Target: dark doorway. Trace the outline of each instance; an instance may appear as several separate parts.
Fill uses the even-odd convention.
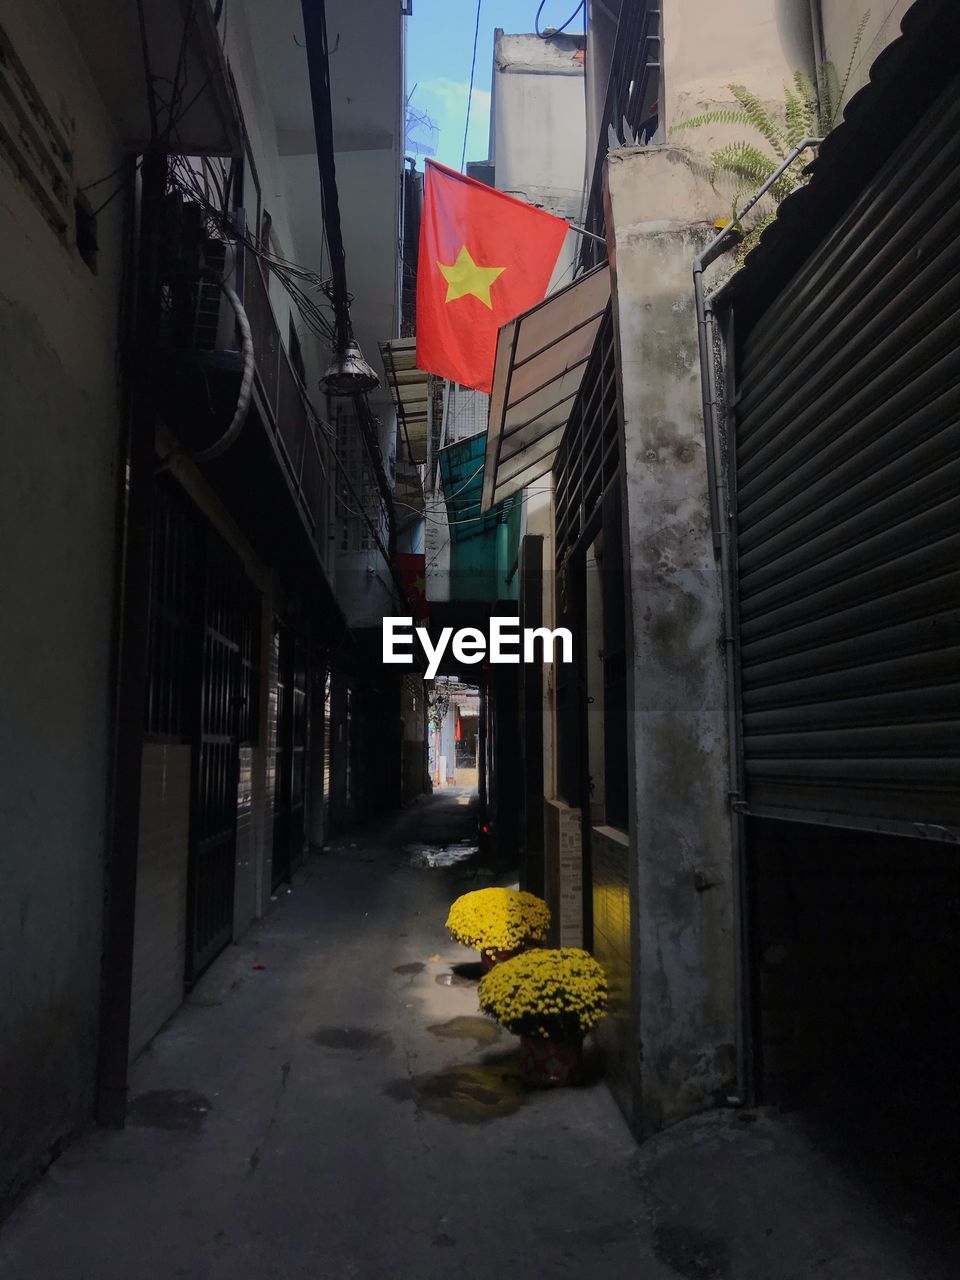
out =
[[[213,530],[208,528],[205,541],[202,634],[198,731],[193,758],[188,885],[187,985],[192,984],[232,938],[236,841],[239,746],[239,717],[242,683],[241,649],[245,647],[242,564]]]
[[[955,846],[916,838],[757,818],[748,823],[753,906],[753,940],[760,1096],[763,1102],[805,1111],[840,1152],[868,1175],[896,1182],[922,1203],[955,1202],[960,1164],[960,1106],[955,1083],[960,1045],[960,1000],[956,978],[960,956],[960,863]]]

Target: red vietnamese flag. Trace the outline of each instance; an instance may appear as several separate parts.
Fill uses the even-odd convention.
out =
[[[427,159],[418,264],[416,339],[416,367],[488,393],[491,389],[498,328],[543,299],[570,223]]]

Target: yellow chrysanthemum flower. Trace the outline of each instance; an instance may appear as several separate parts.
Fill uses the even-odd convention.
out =
[[[464,945],[484,952],[514,950],[532,941],[541,941],[546,937],[550,922],[550,910],[543,900],[525,891],[491,887],[461,895],[451,906],[445,926],[454,939]]]
[[[577,948],[537,948],[517,956],[497,966],[481,980],[478,998],[482,1009],[515,1034],[558,1040],[580,1037],[600,1020],[607,1005],[608,987],[603,967],[587,952]]]

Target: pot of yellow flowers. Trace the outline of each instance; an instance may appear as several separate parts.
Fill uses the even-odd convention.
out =
[[[493,966],[515,955],[528,943],[545,940],[550,924],[550,910],[543,900],[525,891],[494,887],[489,887],[462,895],[456,899],[449,910],[446,927],[455,941],[480,951],[483,973],[489,972]]]
[[[599,1021],[607,1005],[608,991],[604,970],[588,952],[577,948],[534,948],[499,965],[482,979],[478,991],[481,1008],[507,1029],[520,1037],[520,1062],[522,1079],[534,1088],[573,1084],[581,1081],[583,1036]]]

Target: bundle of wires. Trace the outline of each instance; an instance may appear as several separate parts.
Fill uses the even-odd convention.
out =
[[[237,241],[253,254],[277,279],[290,296],[308,329],[316,336],[332,345],[336,338],[328,297],[329,283],[313,271],[267,250],[232,216],[227,207],[232,177],[222,168],[219,180],[214,166],[207,158],[202,159],[200,171],[186,156],[172,156],[170,167],[170,184],[186,197],[198,204],[216,234]],[[326,302],[321,302],[307,290],[325,297]],[[215,202],[211,197],[211,184],[217,197]]]

